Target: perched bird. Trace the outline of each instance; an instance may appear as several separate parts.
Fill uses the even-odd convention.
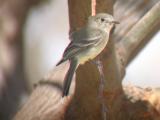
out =
[[[85,26],[79,30],[74,32],[70,35],[71,42],[70,43],[65,50],[62,59],[56,64],[58,65],[62,63],[67,60],[71,61],[70,62],[70,67],[66,75],[65,80],[63,92],[62,97],[67,96],[69,91],[70,85],[75,71],[80,64],[84,64],[87,61],[95,58],[105,47],[108,41],[110,32],[114,25],[119,23],[112,17],[114,16],[104,13],[99,13],[98,15],[92,16],[89,17],[86,26]]]

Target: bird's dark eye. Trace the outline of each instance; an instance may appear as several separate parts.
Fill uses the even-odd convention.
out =
[[[101,22],[104,22],[106,20],[103,18],[101,18]]]

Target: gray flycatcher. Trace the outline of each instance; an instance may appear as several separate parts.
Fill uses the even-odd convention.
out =
[[[82,64],[83,64],[87,61],[95,58],[105,47],[108,41],[110,32],[114,25],[119,23],[112,17],[114,16],[104,13],[99,13],[98,15],[92,16],[89,17],[86,26],[85,26],[79,30],[74,32],[70,35],[71,42],[70,43],[65,50],[62,58],[57,64],[58,65],[62,63],[67,60],[71,61],[70,62],[70,67],[66,75],[65,80],[62,96],[63,97],[68,95],[69,90],[74,73],[79,65]]]

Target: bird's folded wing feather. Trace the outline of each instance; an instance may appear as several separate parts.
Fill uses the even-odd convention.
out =
[[[81,29],[83,30],[73,33],[70,37],[71,41],[67,48],[66,48],[64,53],[63,55],[63,59],[65,60],[69,59],[77,54],[91,46],[93,46],[93,47],[99,43],[103,37],[102,34],[103,36],[103,31],[102,31],[98,29],[84,29],[86,30]]]

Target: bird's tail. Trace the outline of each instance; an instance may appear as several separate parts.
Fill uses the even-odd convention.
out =
[[[62,97],[67,96],[69,92],[70,87],[74,73],[79,64],[78,65],[78,61],[74,59],[72,59],[70,65],[69,69],[65,77],[65,79],[63,91]]]

